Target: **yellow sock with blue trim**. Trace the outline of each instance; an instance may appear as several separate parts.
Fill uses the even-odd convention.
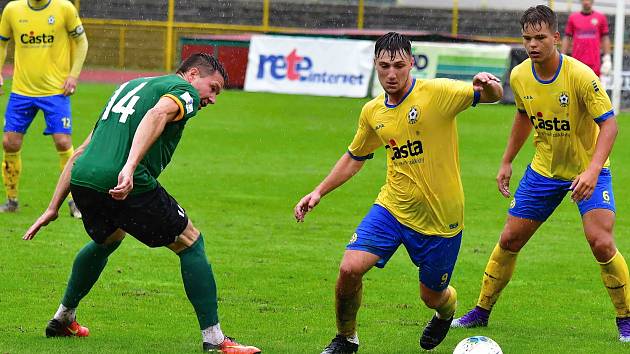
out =
[[[437,317],[441,319],[450,319],[454,314],[456,310],[457,306],[457,294],[456,289],[449,285],[448,287],[449,295],[445,303],[436,309]]]
[[[502,248],[497,244],[492,253],[486,267],[483,278],[481,290],[477,305],[482,308],[490,311],[498,299],[501,292],[511,279],[515,266],[518,253],[509,251]]]
[[[60,161],[60,170],[62,171],[72,155],[73,155],[74,151],[74,149],[72,145],[68,150],[62,151],[58,151],[58,153]],[[72,197],[69,193],[69,198],[72,199]]]
[[[9,152],[4,152],[3,156],[2,167],[2,171],[3,183],[5,188],[6,194],[8,199],[17,200],[18,194],[18,190],[19,180],[21,173],[22,166],[21,159],[21,151],[11,153]]]
[[[628,267],[624,258],[618,250],[614,257],[608,261],[603,263],[599,262],[601,269],[601,276],[605,286],[616,310],[617,317],[623,318],[630,317],[630,293],[628,286],[630,279]]]

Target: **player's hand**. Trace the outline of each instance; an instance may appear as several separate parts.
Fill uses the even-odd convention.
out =
[[[313,191],[302,198],[294,208],[294,215],[297,222],[303,222],[305,217],[306,213],[310,212],[315,206],[317,206],[321,198],[320,194],[314,191]]]
[[[4,94],[4,90],[2,88],[4,84],[3,78],[1,74],[0,75],[0,95],[3,95]]]
[[[73,76],[68,76],[63,85],[64,93],[62,93],[66,96],[71,96],[75,92],[77,84],[77,78],[71,77]]]
[[[572,190],[571,197],[572,201],[579,202],[590,198],[597,184],[598,179],[600,171],[596,169],[589,168],[575,178],[571,185],[570,190]]]
[[[512,167],[511,163],[502,163],[497,176],[496,179],[499,192],[506,198],[510,198],[511,194],[510,195],[509,185],[512,173]]]
[[[109,194],[116,200],[123,200],[126,198],[133,188],[133,175],[135,170],[125,165],[118,175],[118,184],[114,188],[109,190]]]
[[[497,82],[495,83],[500,83],[500,79],[498,78],[494,75],[490,73],[485,72],[481,72],[474,76],[473,81],[473,87],[475,91],[482,91],[484,87],[488,85]]]
[[[52,221],[56,220],[58,216],[58,210],[50,209],[46,209],[46,210],[25,233],[22,239],[25,240],[29,240],[33,239],[41,228],[48,225]]]
[[[611,56],[610,54],[606,54],[602,57],[602,61],[600,69],[600,73],[605,76],[609,74],[611,74],[610,73],[612,69],[612,63]]]

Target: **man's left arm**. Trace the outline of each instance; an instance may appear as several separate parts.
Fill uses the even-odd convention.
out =
[[[479,72],[473,79],[473,88],[475,92],[479,92],[480,97],[479,98],[479,103],[493,103],[498,101],[502,97],[503,93],[503,89],[499,79],[492,74],[485,72]]]
[[[611,43],[609,33],[609,28],[606,16],[602,14],[602,19],[599,25],[599,29],[601,41],[601,46],[603,53],[602,62],[600,68],[600,73],[603,75],[607,75],[611,72],[612,68],[611,51]]]
[[[571,186],[571,197],[574,202],[578,202],[589,198],[593,192],[597,183],[599,175],[612,150],[618,131],[618,126],[615,117],[611,117],[598,123],[600,130],[596,143],[595,149],[589,165],[585,171],[576,177]]]
[[[119,174],[118,179],[118,183],[114,188],[109,190],[109,194],[116,200],[124,200],[133,188],[133,175],[138,165],[147,152],[163,131],[166,124],[175,120],[180,114],[180,107],[171,97],[162,97],[155,106],[146,113],[139,125],[134,135],[131,148],[126,162]]]

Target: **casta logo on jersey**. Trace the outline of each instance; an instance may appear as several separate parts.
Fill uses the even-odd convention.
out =
[[[552,119],[544,119],[542,112],[538,112],[536,116],[530,116],[530,120],[533,125],[536,129],[540,129],[550,131],[570,131],[570,122],[567,120],[562,120],[555,117]]]
[[[22,34],[20,37],[21,42],[24,44],[34,44],[49,43],[53,43],[54,39],[54,35],[49,35],[44,33],[36,35],[33,31],[31,31],[27,34]]]
[[[291,82],[301,82],[315,84],[327,84],[336,85],[340,84],[347,85],[362,85],[365,78],[363,74],[356,75],[351,73],[336,73],[325,71],[314,71],[315,64],[313,59],[308,56],[302,56],[298,54],[297,49],[294,49],[286,55],[278,55],[272,54],[259,56],[259,62],[257,74],[257,79],[264,79],[266,75],[270,75],[272,79],[279,80],[287,80]]]
[[[391,159],[394,160],[417,156],[423,153],[423,147],[421,141],[418,140],[414,141],[407,140],[406,144],[399,146],[394,139],[390,139],[388,145],[384,145],[386,149],[392,149],[393,153]]]

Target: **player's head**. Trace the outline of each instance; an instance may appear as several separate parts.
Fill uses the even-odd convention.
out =
[[[544,5],[537,6],[528,8],[521,17],[520,22],[522,29],[523,44],[531,60],[536,63],[541,63],[554,57],[557,51],[556,47],[560,39],[560,35],[558,31],[558,24],[556,14],[548,7]]]
[[[593,0],[583,0],[581,1],[582,7],[582,12],[588,13],[592,12]]]
[[[413,58],[411,52],[411,41],[405,36],[395,32],[389,32],[378,39],[375,44],[374,63],[380,84],[388,94],[393,94],[404,90],[409,79],[409,74],[413,66]]]
[[[218,95],[228,80],[227,74],[223,66],[216,58],[209,54],[205,53],[195,53],[182,62],[176,73],[183,77],[186,80],[198,91],[200,98],[200,108],[204,107],[209,104],[214,104]]]

